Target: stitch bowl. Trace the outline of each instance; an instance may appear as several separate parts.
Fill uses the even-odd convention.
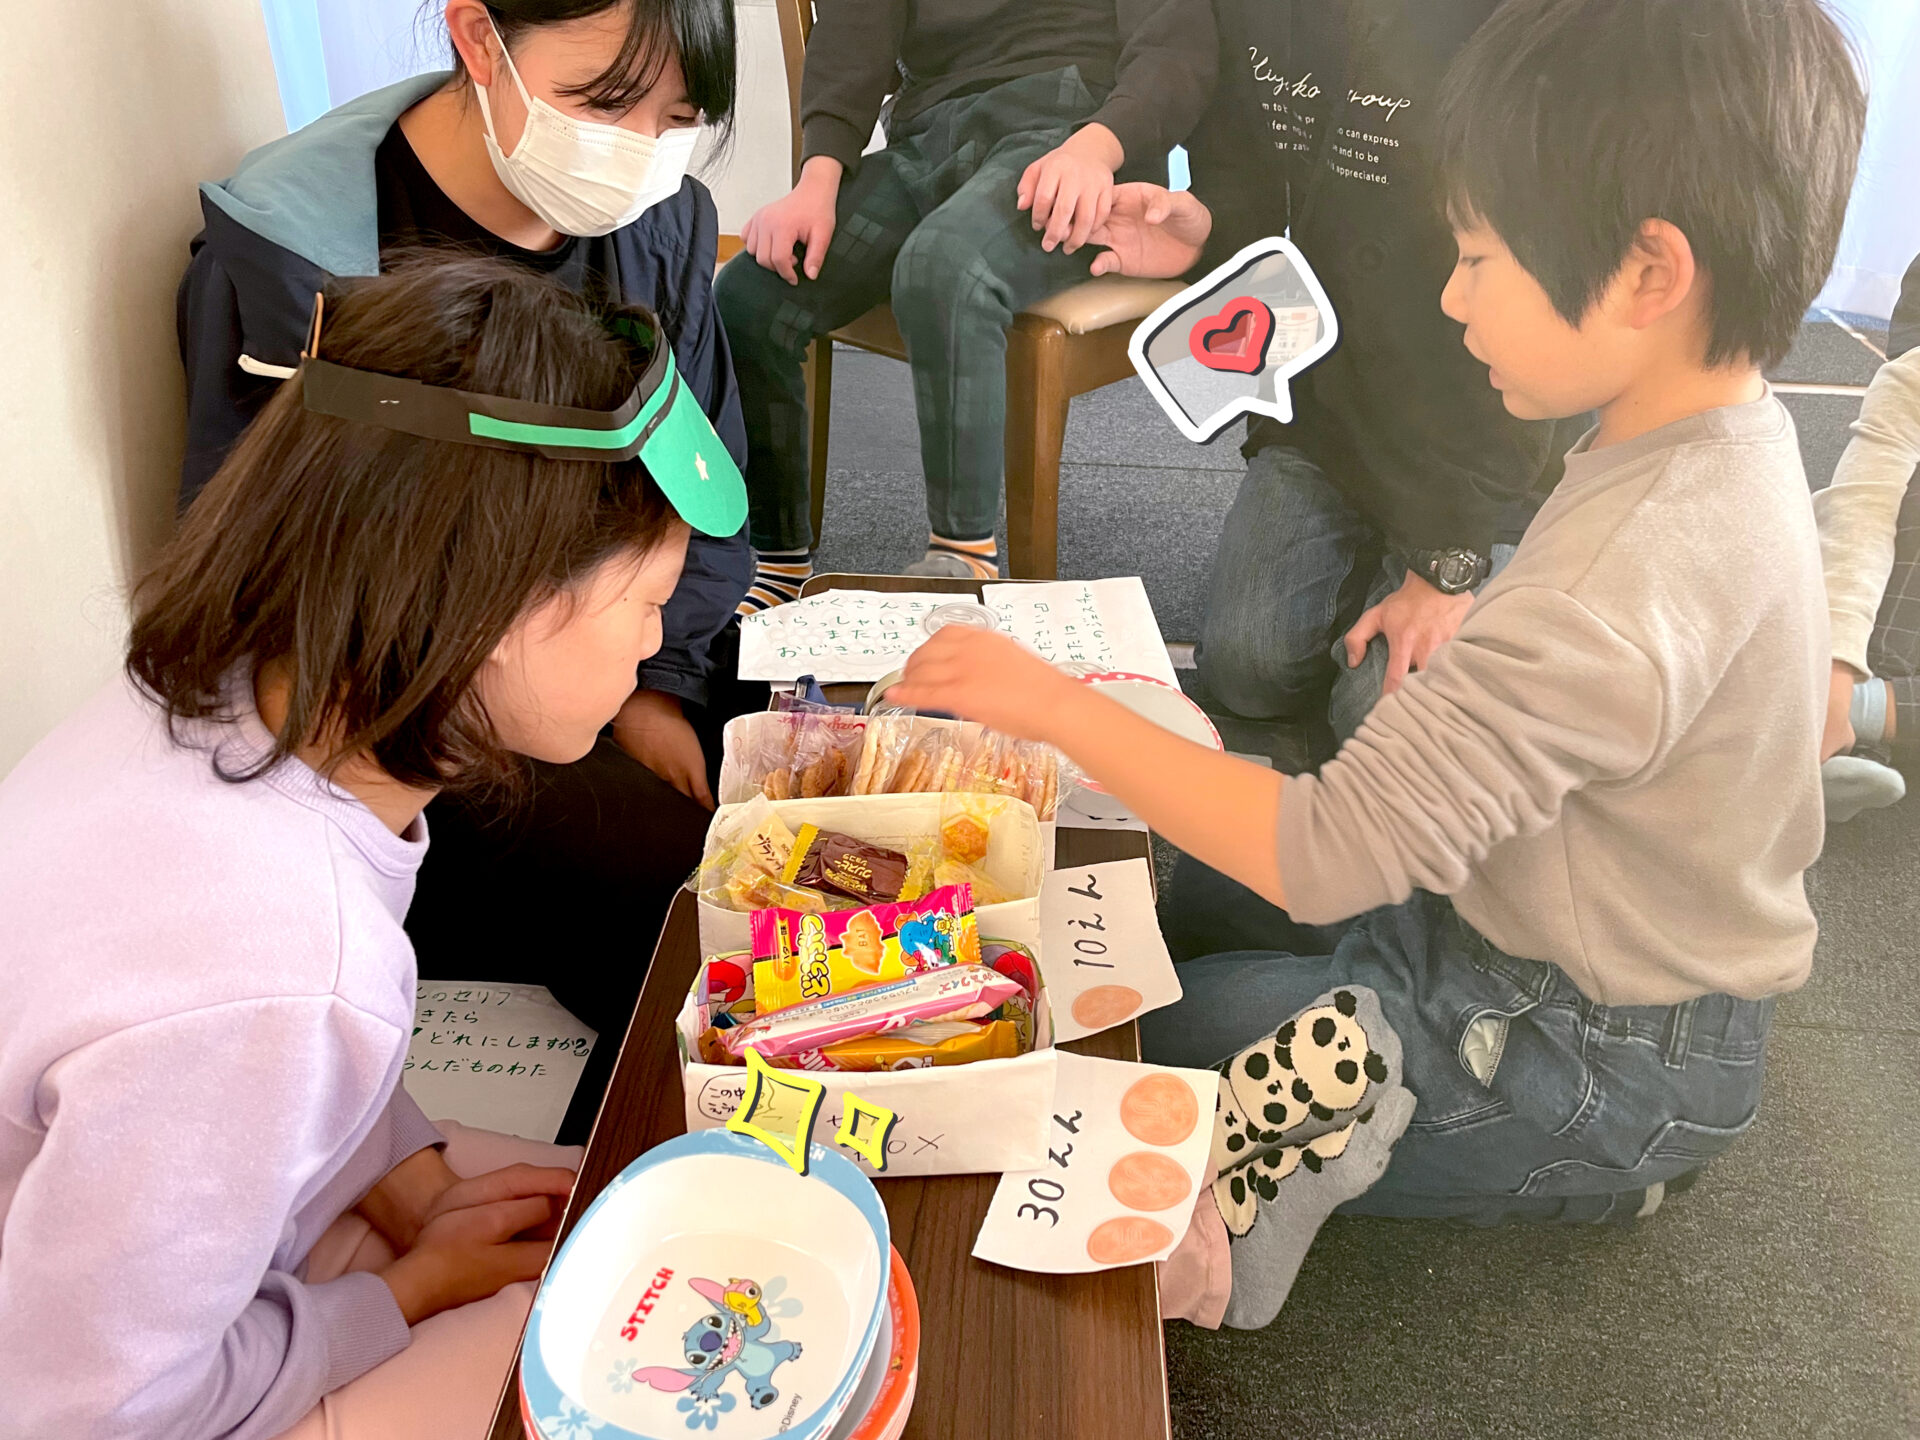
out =
[[[817,1440],[830,1434],[845,1413],[868,1366],[887,1307],[890,1246],[887,1215],[872,1182],[851,1161],[816,1143],[811,1147],[809,1176],[802,1178],[761,1143],[724,1129],[678,1136],[636,1159],[594,1200],[555,1257],[536,1297],[521,1347],[521,1401],[528,1432],[539,1440],[773,1440]]]

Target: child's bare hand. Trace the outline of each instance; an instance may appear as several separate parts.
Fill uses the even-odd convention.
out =
[[[808,279],[817,279],[836,227],[836,204],[840,175],[840,164],[826,156],[810,158],[797,185],[785,196],[769,203],[750,215],[741,232],[742,245],[763,268],[773,270],[790,284],[798,284],[795,256],[796,245],[802,253],[802,266]]]
[[[888,690],[888,701],[922,710],[943,711],[983,723],[991,729],[1016,738],[1052,742],[1062,712],[1087,693],[1080,685],[1018,642],[1002,634],[952,626],[937,633],[909,657],[903,679]]]
[[[1111,273],[1150,279],[1171,279],[1183,275],[1198,262],[1211,232],[1212,212],[1189,192],[1173,192],[1154,184],[1134,182],[1117,186],[1106,222],[1090,234],[1090,243],[1103,249],[1090,266],[1091,275]]]
[[[1031,211],[1034,230],[1042,230],[1042,249],[1049,252],[1061,247],[1071,255],[1087,242],[1089,235],[1106,222],[1115,194],[1114,173],[1124,157],[1120,143],[1106,127],[1097,123],[1084,126],[1056,149],[1032,163],[1023,174],[1017,190],[1017,209]]]
[[[448,1198],[466,1198],[470,1203],[439,1209],[422,1227],[412,1247],[381,1272],[409,1325],[445,1310],[491,1296],[507,1284],[537,1278],[551,1250],[552,1238],[522,1238],[547,1232],[563,1201],[552,1195],[552,1173],[539,1167],[515,1166],[453,1186]],[[465,1187],[465,1197],[453,1196]]]

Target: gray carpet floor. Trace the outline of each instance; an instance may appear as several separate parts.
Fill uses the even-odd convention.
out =
[[[1780,1005],[1763,1111],[1748,1139],[1708,1168],[1696,1188],[1632,1230],[1476,1229],[1342,1218],[1323,1229],[1277,1322],[1257,1334],[1166,1327],[1175,1434],[1182,1440],[1274,1440],[1278,1437],[1515,1437],[1842,1437],[1875,1440],[1920,1436],[1920,906],[1920,799],[1834,828],[1810,884],[1823,931],[1812,980]],[[1192,447],[1173,431],[1138,384],[1129,381],[1074,402],[1061,479],[1062,575],[1141,574],[1170,641],[1198,636],[1215,542],[1241,472],[1232,442]],[[821,562],[827,568],[888,571],[919,555],[926,519],[906,368],[846,350],[836,357],[831,480]],[[1776,378],[1815,384],[1865,384],[1878,357],[1837,324],[1809,324]],[[1847,396],[1792,396],[1811,485],[1826,484],[1858,404]],[[1229,746],[1297,769],[1306,747],[1298,730],[1233,723],[1223,727]]]

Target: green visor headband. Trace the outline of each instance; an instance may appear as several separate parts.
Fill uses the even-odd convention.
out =
[[[618,462],[638,456],[679,514],[694,529],[717,538],[735,535],[746,521],[747,499],[743,476],[701,407],[683,383],[657,318],[642,307],[628,307],[604,317],[609,330],[649,357],[632,394],[613,411],[578,409],[434,386],[412,379],[348,367],[317,357],[322,302],[317,295],[311,338],[299,370],[306,410],[433,440],[533,453],[552,459]]]

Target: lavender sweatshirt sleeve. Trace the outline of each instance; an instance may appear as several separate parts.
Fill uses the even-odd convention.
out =
[[[253,999],[180,1013],[112,1033],[62,1057],[42,1078],[37,1099],[47,1130],[6,1211],[0,1286],[0,1436],[127,1437],[160,1440],[265,1440],[299,1420],[320,1398],[404,1348],[409,1330],[392,1294],[376,1275],[357,1273],[309,1286],[293,1274],[313,1236],[302,1233],[301,1212],[350,1171],[375,1179],[392,1163],[439,1138],[396,1084],[397,1037],[392,1024],[327,994]],[[344,1170],[327,1166],[345,1151],[353,1156]]]

